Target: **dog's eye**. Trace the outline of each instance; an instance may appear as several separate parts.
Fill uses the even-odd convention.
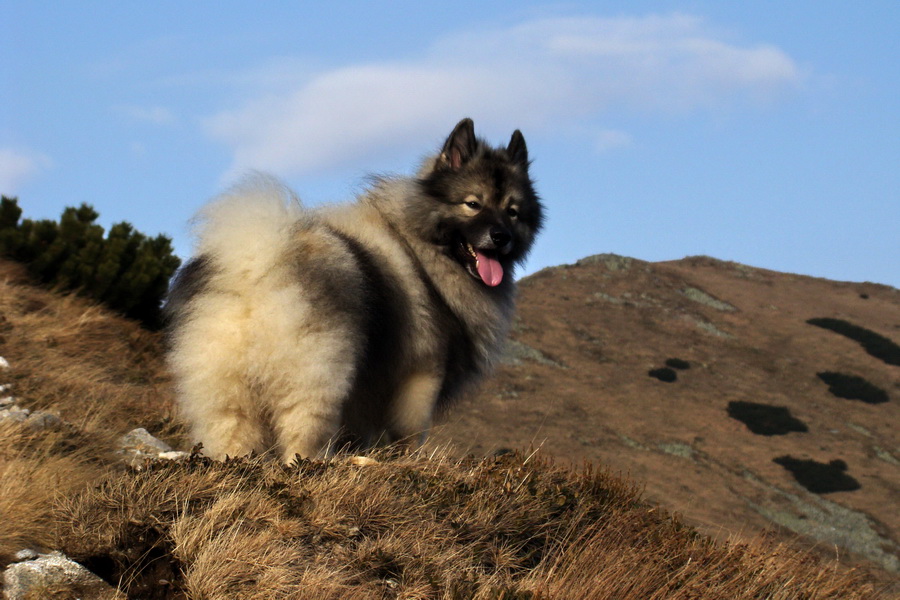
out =
[[[467,201],[469,202],[465,202],[466,206],[474,210],[478,210],[481,208],[481,204],[479,202],[475,201]]]
[[[511,207],[509,207],[506,212],[511,218],[515,218],[518,216],[518,212],[515,208]]]

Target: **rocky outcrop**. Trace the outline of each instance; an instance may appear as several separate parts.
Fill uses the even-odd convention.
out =
[[[180,460],[188,458],[190,454],[186,452],[173,450],[171,446],[155,437],[143,428],[136,428],[123,436],[120,440],[118,452],[129,465],[139,468],[148,461],[157,460]]]
[[[78,563],[69,559],[59,552],[52,552],[48,554],[39,554],[29,550],[25,550],[15,555],[20,561],[7,566],[3,574],[3,583],[4,597],[9,600],[24,600],[28,598],[51,597],[57,598],[67,597],[85,600],[103,600],[124,599],[125,596],[99,577]]]

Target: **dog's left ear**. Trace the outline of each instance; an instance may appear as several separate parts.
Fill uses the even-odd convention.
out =
[[[507,152],[512,162],[527,167],[528,163],[528,153],[526,144],[523,135],[519,130],[515,130],[512,135],[509,144],[507,148]]]
[[[476,140],[474,132],[474,124],[471,119],[465,118],[458,123],[444,144],[441,154],[441,161],[452,169],[457,170],[473,156],[476,150]]]

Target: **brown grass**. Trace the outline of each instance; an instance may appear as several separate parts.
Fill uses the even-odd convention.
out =
[[[136,597],[241,598],[344,598],[351,597],[422,598],[618,598],[622,599],[757,598],[862,599],[879,597],[860,575],[760,539],[752,545],[717,545],[656,507],[644,505],[630,483],[587,467],[574,471],[516,454],[481,460],[418,455],[391,458],[380,455],[378,464],[358,467],[340,458],[328,464],[305,461],[290,468],[260,457],[217,463],[196,455],[188,464],[159,463],[142,470],[111,474],[101,484],[59,505],[57,545],[71,557],[106,568],[101,573]],[[164,591],[154,586],[161,578],[170,582]]]
[[[288,468],[263,456],[218,463],[197,455],[182,463],[161,462],[130,469],[114,454],[116,438],[141,425],[177,447],[185,447],[181,430],[172,416],[172,399],[161,357],[161,339],[78,298],[61,296],[31,286],[18,267],[0,261],[0,352],[13,366],[4,375],[24,407],[57,412],[65,423],[38,431],[20,423],[0,423],[0,567],[20,548],[59,549],[134,598],[307,598],[320,599],[389,598],[481,599],[600,598],[630,599],[747,598],[868,599],[881,597],[862,574],[780,547],[765,538],[748,545],[714,543],[660,509],[644,503],[632,483],[589,466],[573,470],[517,453],[481,460],[451,458],[449,453],[398,455],[376,454],[377,463],[359,467],[343,456],[327,464],[305,461]]]
[[[0,421],[0,561],[23,547],[48,548],[53,538],[53,524],[48,513],[56,500],[102,477],[116,460],[112,453],[117,437],[140,424],[172,440],[178,440],[179,430],[172,418],[172,400],[163,366],[160,337],[141,330],[138,326],[78,297],[57,294],[33,285],[22,265],[0,260],[0,354],[10,362],[12,369],[0,372],[0,384],[10,384],[19,405],[34,410],[46,410],[63,417],[65,424],[37,431],[18,423]]]
[[[7,559],[16,551],[26,547],[49,547],[53,542],[52,510],[57,500],[67,494],[79,491],[102,472],[77,456],[61,455],[53,451],[65,438],[57,432],[46,432],[42,435],[35,433],[23,424],[0,421],[0,491],[0,541],[0,561]],[[45,452],[42,448],[52,449]]]
[[[13,383],[14,393],[28,409],[54,409],[68,422],[94,435],[115,436],[138,422],[155,434],[176,435],[173,423],[173,400],[163,359],[161,336],[142,329],[135,323],[119,317],[103,308],[75,295],[63,295],[31,285],[22,266],[0,260],[0,354],[10,362],[13,368],[4,383]]]

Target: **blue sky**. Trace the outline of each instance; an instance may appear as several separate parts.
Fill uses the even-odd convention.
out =
[[[105,225],[126,219],[148,234],[167,233],[181,256],[190,254],[189,219],[201,204],[252,168],[282,177],[308,205],[351,199],[371,172],[411,173],[423,155],[437,148],[461,116],[473,117],[478,134],[503,144],[515,128],[523,130],[534,162],[532,171],[548,210],[548,222],[525,272],[605,251],[656,261],[701,254],[772,269],[838,279],[900,285],[900,7],[896,1],[612,2],[357,2],[304,3],[294,2],[0,2],[0,194],[18,196],[27,218],[57,218],[64,206],[93,203]]]

